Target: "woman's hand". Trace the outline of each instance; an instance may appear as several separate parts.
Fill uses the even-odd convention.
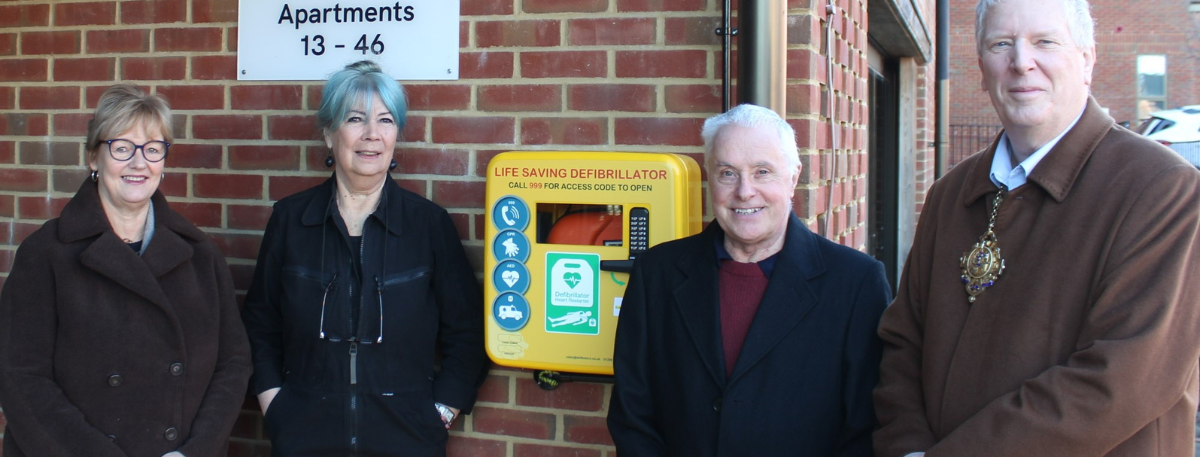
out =
[[[280,387],[269,389],[257,395],[257,398],[264,416],[273,400],[280,390],[281,388]]]

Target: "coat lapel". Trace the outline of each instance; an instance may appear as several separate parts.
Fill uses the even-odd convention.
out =
[[[97,188],[94,182],[85,181],[76,195],[65,207],[60,218],[58,237],[63,243],[75,242],[95,237],[80,255],[80,261],[83,266],[150,301],[165,312],[175,327],[179,327],[178,318],[159,282],[159,278],[190,259],[194,253],[194,249],[184,236],[194,238],[204,236],[200,231],[168,207],[166,200],[159,192],[152,197],[156,212],[155,233],[144,254],[141,258],[121,240],[113,232],[99,200]]]
[[[1104,139],[1105,133],[1113,127],[1114,121],[1111,117],[1104,113],[1095,98],[1090,96],[1081,118],[1051,150],[1028,177],[1028,181],[1036,183],[1058,202],[1064,201],[1074,183],[1100,142]],[[991,167],[1001,135],[999,133],[991,144],[971,166],[964,189],[959,195],[959,203],[964,207],[970,207],[981,197],[994,193],[999,189],[990,179]]]
[[[179,234],[172,230],[163,228],[164,224],[159,223],[154,237],[142,257],[151,275],[156,279],[161,277],[175,268],[191,259],[194,253],[194,249],[189,242],[182,238]]]
[[[789,221],[787,237],[783,249],[777,259],[762,300],[752,323],[730,379],[730,383],[735,382],[772,351],[778,343],[794,329],[817,303],[817,296],[811,288],[809,281],[826,270],[817,245],[816,235],[812,234],[797,217],[792,216]]]
[[[1105,113],[1094,98],[1089,96],[1089,101],[1082,116],[1072,129],[1066,133],[1063,137],[1045,157],[1029,176],[1028,180],[1037,183],[1057,202],[1062,203],[1067,197],[1083,168],[1106,136],[1107,132],[1112,129],[1115,123],[1113,119]]]
[[[136,293],[162,308],[170,314],[174,314],[171,310],[169,301],[162,290],[151,267],[118,238],[112,231],[104,233],[87,247],[80,255],[82,265],[113,281],[119,285]],[[150,245],[157,243],[164,234],[157,234]]]
[[[717,287],[718,280],[714,240],[715,234],[720,232],[719,225],[713,222],[700,238],[700,248],[679,259],[678,266],[685,278],[674,291],[674,301],[684,325],[713,380],[718,385],[724,385],[726,376],[719,324],[719,315]]]
[[[301,223],[306,226],[315,226],[324,224],[330,213],[331,209],[335,204],[334,196],[336,183],[335,177],[331,177],[319,185],[316,192],[306,205],[301,217]]]

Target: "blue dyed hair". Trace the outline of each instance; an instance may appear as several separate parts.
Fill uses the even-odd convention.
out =
[[[376,95],[393,116],[398,129],[402,131],[406,123],[407,103],[402,86],[383,72],[376,62],[364,60],[350,64],[330,77],[324,87],[322,95],[321,105],[316,114],[318,127],[323,134],[329,134],[339,129],[349,110],[359,101],[363,101],[368,112]]]

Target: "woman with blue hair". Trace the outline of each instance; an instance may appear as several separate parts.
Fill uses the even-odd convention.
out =
[[[255,373],[251,383],[264,413],[264,430],[272,442],[272,455],[444,456],[448,430],[459,413],[469,413],[488,368],[483,344],[481,294],[451,219],[443,208],[398,186],[388,173],[395,168],[394,147],[405,123],[406,105],[403,89],[373,62],[362,60],[334,74],[325,85],[316,119],[330,153],[325,163],[335,171],[327,182],[278,201],[266,228],[253,281],[246,298],[243,317],[251,343]]]

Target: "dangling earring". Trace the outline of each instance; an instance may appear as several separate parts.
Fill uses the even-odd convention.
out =
[[[394,159],[390,162],[389,167],[389,171],[392,171],[396,169],[398,165],[396,161]]]
[[[97,182],[98,180],[98,170],[94,169],[92,171],[91,169],[90,177],[93,182]]]
[[[327,168],[331,168],[334,164],[334,160],[331,154],[325,159],[324,163]]]

